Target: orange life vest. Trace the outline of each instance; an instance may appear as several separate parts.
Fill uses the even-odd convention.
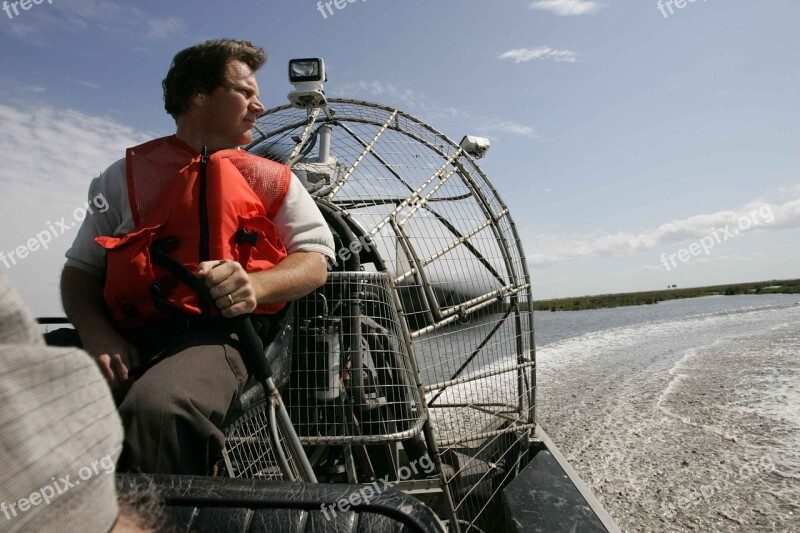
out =
[[[205,157],[172,135],[127,150],[126,157],[128,194],[135,227],[134,231],[120,237],[99,237],[94,239],[108,251],[104,297],[115,321],[125,329],[179,313],[202,314],[197,295],[165,270],[151,262],[151,248],[154,242],[164,243],[171,256],[194,273],[201,261],[227,259],[238,261],[248,273],[270,269],[286,257],[286,250],[271,221],[286,197],[292,172],[286,166],[236,150],[222,150]],[[270,314],[279,311],[286,303],[258,305],[255,313]],[[218,315],[218,309],[209,309],[210,315]]]

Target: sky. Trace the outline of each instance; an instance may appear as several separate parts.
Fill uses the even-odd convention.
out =
[[[425,121],[457,141],[466,134],[490,137],[493,146],[480,164],[511,210],[526,253],[536,299],[800,277],[800,98],[800,31],[800,3],[795,0],[645,0],[362,0],[319,3],[315,0],[164,1],[28,0],[3,4],[0,14],[0,210],[0,267],[38,315],[61,315],[57,278],[85,208],[89,180],[124,154],[125,148],[174,131],[174,122],[164,111],[160,84],[176,51],[206,39],[228,37],[251,40],[267,50],[270,62],[257,74],[266,107],[287,104],[286,63],[293,57],[325,57],[328,73],[327,94],[393,105]]]

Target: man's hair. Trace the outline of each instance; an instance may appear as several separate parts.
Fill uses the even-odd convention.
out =
[[[157,485],[149,478],[137,476],[124,476],[122,480],[118,485],[118,499],[119,511],[118,524],[123,520],[139,529],[134,530],[143,533],[162,533],[179,532],[177,525],[167,511],[164,498]]]
[[[266,55],[263,48],[254,46],[250,41],[226,39],[206,41],[183,50],[176,54],[166,77],[162,83],[166,111],[175,119],[189,108],[189,102],[193,94],[197,92],[209,94],[219,87],[225,85],[228,63],[232,60],[238,60],[244,63],[255,73],[266,61]]]

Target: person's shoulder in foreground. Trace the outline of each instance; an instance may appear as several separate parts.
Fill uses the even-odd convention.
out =
[[[122,429],[108,386],[93,360],[83,351],[73,348],[53,348],[45,345],[36,323],[6,277],[0,272],[0,405],[2,409],[0,420],[0,447],[3,451],[3,463],[0,472],[0,531],[9,532],[28,531],[47,532],[82,531],[95,532],[120,531],[143,531],[130,518],[121,516],[116,494],[114,468],[122,446]]]

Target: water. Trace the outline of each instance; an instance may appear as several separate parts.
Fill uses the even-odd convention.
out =
[[[800,298],[796,295],[748,295],[670,301],[651,306],[586,311],[536,314],[539,421],[624,531],[800,531]]]
[[[662,320],[677,319],[775,305],[792,304],[800,301],[800,295],[784,294],[772,294],[770,295],[748,295],[718,296],[664,301],[654,305],[650,305],[578,311],[556,312],[535,312],[536,345],[541,346],[571,337],[579,336],[591,332]]]

